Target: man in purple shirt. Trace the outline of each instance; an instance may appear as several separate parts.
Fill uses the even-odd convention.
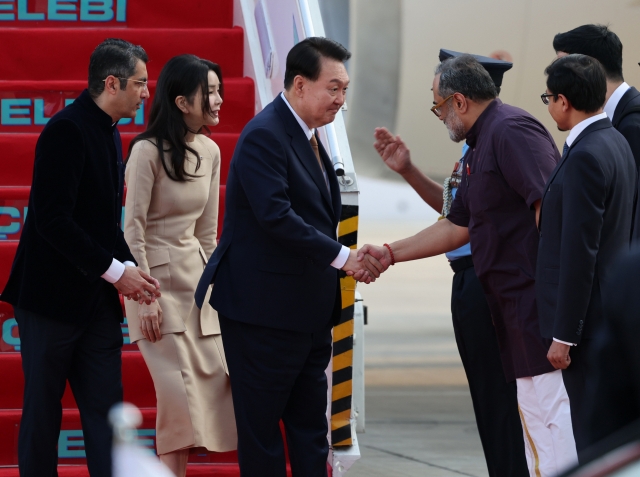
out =
[[[497,97],[495,86],[486,70],[470,54],[440,62],[433,82],[434,110],[447,127],[451,139],[456,142],[466,141],[470,148],[465,156],[462,180],[448,217],[412,237],[379,247],[367,245],[360,250],[359,259],[368,261],[367,253],[376,258],[386,267],[395,263],[433,256],[455,249],[470,240],[474,264],[490,307],[500,348],[504,372],[508,381],[516,380],[528,463],[531,475],[554,475],[577,462],[568,397],[559,371],[553,368],[546,357],[550,342],[541,336],[535,297],[534,281],[538,244],[537,221],[545,183],[560,158],[552,137],[542,124],[523,110],[502,103]]]

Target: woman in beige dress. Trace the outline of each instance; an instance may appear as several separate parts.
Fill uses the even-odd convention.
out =
[[[209,305],[198,309],[194,301],[194,292],[203,269],[216,246],[220,164],[219,147],[202,133],[219,122],[218,113],[222,100],[222,76],[218,65],[192,55],[182,55],[169,60],[160,74],[150,112],[148,129],[132,141],[125,176],[127,187],[125,215],[125,237],[140,268],[159,280],[162,297],[148,306],[131,300],[125,303],[132,343],[137,342],[154,382],[157,398],[156,442],[160,459],[179,477],[185,477],[188,455],[191,450],[221,452],[236,449],[237,437],[230,388],[217,314]]]

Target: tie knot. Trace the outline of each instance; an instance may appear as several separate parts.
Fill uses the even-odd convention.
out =
[[[567,152],[569,148],[569,147],[566,142],[565,142],[563,146],[563,150],[562,154],[565,155]]]
[[[315,134],[312,134],[311,138],[310,139],[310,143],[312,147],[316,148],[318,147],[318,143]]]

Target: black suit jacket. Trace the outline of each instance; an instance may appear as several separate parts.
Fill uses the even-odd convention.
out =
[[[320,144],[320,152],[329,180],[329,190],[308,139],[283,99],[279,96],[248,123],[239,139],[232,159],[226,187],[226,207],[223,232],[220,242],[206,267],[196,291],[196,303],[201,306],[209,284],[214,283],[210,304],[221,314],[233,320],[274,328],[305,332],[317,331],[325,327],[331,318],[337,319],[338,271],[330,265],[340,252],[342,246],[337,242],[336,231],[341,211],[340,191],[336,176],[328,156]]]
[[[587,414],[584,418],[589,432],[590,443],[594,444],[607,436],[640,418],[640,347],[637,340],[640,335],[640,321],[638,317],[637,289],[640,282],[640,250],[636,249],[631,253],[623,254],[613,270],[613,290],[604,300],[604,310],[606,321],[600,328],[594,342],[592,359],[594,371],[587,390]]]
[[[624,137],[613,128],[609,119],[605,118],[592,123],[578,136],[551,175],[546,185],[541,207],[539,248],[536,276],[536,291],[542,336],[577,344],[584,338],[588,338],[603,320],[602,299],[612,283],[612,263],[617,255],[628,248],[637,175],[633,155]]]
[[[0,298],[14,306],[62,321],[77,322],[88,319],[94,312],[96,306],[110,307],[122,318],[122,313],[117,291],[114,286],[100,277],[108,270],[114,257],[120,261],[135,261],[129,250],[120,227],[124,181],[120,135],[110,116],[100,109],[85,90],[76,101],[52,117],[41,134],[36,145],[34,171],[27,216],[8,282]]]
[[[631,87],[622,97],[616,107],[612,123],[615,128],[623,135],[629,144],[635,160],[636,167],[640,172],[640,111],[629,112],[632,110],[640,107],[640,93],[635,87]]]

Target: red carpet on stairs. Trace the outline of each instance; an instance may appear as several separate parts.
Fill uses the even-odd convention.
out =
[[[220,115],[220,125],[214,128],[211,137],[220,147],[222,156],[220,222],[223,216],[225,184],[231,157],[240,132],[254,114],[255,102],[253,79],[243,77],[244,49],[242,29],[233,26],[233,0],[114,0],[110,2],[67,2],[64,8],[55,7],[59,3],[45,0],[26,0],[27,12],[19,11],[18,2],[7,2],[0,14],[0,59],[3,73],[0,82],[0,247],[0,291],[6,283],[28,207],[28,199],[33,172],[34,150],[39,134],[47,120],[75,98],[85,88],[89,57],[96,45],[106,38],[117,37],[142,45],[150,56],[148,66],[150,91],[153,95],[158,74],[168,59],[181,53],[191,53],[221,64],[224,83],[224,101]],[[3,381],[0,396],[0,477],[17,477],[17,442],[24,382],[21,366],[19,333],[11,305],[0,302],[0,375]],[[125,399],[141,408],[144,418],[138,436],[144,445],[153,448],[155,440],[155,391],[146,366],[135,344],[129,344],[126,321],[122,327],[125,340],[123,356],[123,382]],[[61,477],[87,477],[79,413],[68,387],[63,399],[63,423],[58,447]],[[191,456],[187,476],[239,476],[236,452]],[[119,123],[125,153],[132,138],[145,129],[150,105],[149,99],[136,118]]]

